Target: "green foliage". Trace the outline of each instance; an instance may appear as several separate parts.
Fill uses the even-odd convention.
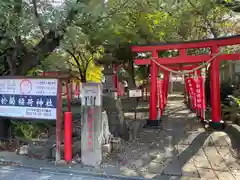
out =
[[[29,139],[36,138],[40,135],[41,132],[45,132],[51,128],[55,126],[55,122],[45,121],[36,121],[38,120],[32,121],[33,120],[29,121],[17,120],[12,120],[11,123],[11,127],[13,134],[14,135],[20,137],[24,137]]]
[[[231,10],[239,13],[240,11],[240,4],[239,0],[217,0],[217,3],[222,4]]]

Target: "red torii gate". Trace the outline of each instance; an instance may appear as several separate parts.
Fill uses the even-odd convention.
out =
[[[214,55],[219,53],[219,47],[223,46],[240,44],[240,35],[228,37],[195,41],[176,43],[153,44],[151,45],[138,45],[132,46],[132,51],[137,53],[150,52],[152,53],[152,58],[158,63],[162,65],[185,64],[193,64],[205,62],[209,61]],[[211,92],[212,120],[211,124],[215,127],[221,126],[220,92],[220,80],[219,65],[220,61],[225,60],[240,60],[240,56],[239,52],[234,54],[221,54],[215,57],[215,59],[211,62],[210,71],[210,77],[211,89],[215,89]],[[135,65],[151,65],[151,69],[150,72],[151,76],[150,87],[150,109],[149,120],[147,121],[147,125],[156,126],[160,123],[157,119],[157,108],[156,110],[157,102],[157,85],[158,69],[158,65],[149,58],[145,59],[135,59]],[[200,48],[211,48],[211,54],[198,55],[194,56],[185,54],[187,49],[197,49]],[[179,56],[175,57],[170,57],[166,58],[157,56],[159,51],[164,51],[167,50],[179,50]],[[165,79],[165,84],[167,80],[170,72],[164,71]],[[178,69],[183,71],[184,67]]]

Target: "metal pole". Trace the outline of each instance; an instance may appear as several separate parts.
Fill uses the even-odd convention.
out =
[[[66,162],[71,162],[72,160],[72,113],[70,112],[65,112],[64,115],[64,158]]]

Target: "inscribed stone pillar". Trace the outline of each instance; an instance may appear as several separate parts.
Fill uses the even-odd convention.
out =
[[[81,95],[82,101],[82,112],[81,121],[82,125],[81,132],[81,156],[82,164],[90,166],[97,166],[101,164],[102,160],[102,152],[101,139],[100,141],[102,129],[101,127],[102,121],[102,84],[94,83],[84,83],[86,84],[82,84],[82,91],[81,89],[82,97]]]

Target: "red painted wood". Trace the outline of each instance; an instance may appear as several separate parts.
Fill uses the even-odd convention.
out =
[[[193,64],[196,63],[200,63],[208,61],[214,56],[212,55],[207,55],[187,56],[186,50],[192,48],[211,48],[213,54],[219,53],[218,48],[222,46],[240,44],[240,35],[237,36],[218,39],[212,39],[200,41],[179,43],[166,44],[154,45],[144,45],[132,46],[132,52],[152,52],[152,56],[159,64],[166,65],[170,68],[169,65],[175,64],[182,64],[178,67],[171,67],[175,70],[190,70],[195,67],[185,66],[181,65],[185,63]],[[212,115],[212,119],[214,123],[219,123],[221,119],[220,104],[220,94],[219,79],[220,75],[219,70],[219,62],[226,60],[240,60],[240,53],[235,54],[223,54],[216,57],[211,63],[211,67],[210,71],[211,77],[211,93]],[[135,59],[135,65],[151,65],[151,71],[150,104],[150,120],[156,120],[156,114],[157,116],[156,107],[156,94],[157,75],[158,65],[149,59]],[[175,50],[179,50],[180,56],[177,57],[161,58],[158,57],[158,52],[166,50]],[[194,73],[189,73],[190,76]],[[198,76],[200,73],[198,70]],[[159,68],[162,70],[164,68]]]
[[[210,95],[211,99],[212,117],[212,122],[216,123],[220,123],[221,119],[221,109],[220,104],[221,106],[220,99],[220,75],[219,66],[219,62],[220,61],[216,60],[212,62],[210,66],[210,80],[211,88],[210,92],[211,96]],[[212,53],[218,53],[219,51],[217,46],[213,46],[212,49]],[[218,57],[217,58],[218,60]]]
[[[236,36],[235,38],[213,39],[203,41],[189,42],[170,44],[151,45],[141,46],[132,46],[132,51],[137,52],[149,52],[163,50],[170,50],[179,49],[198,48],[211,47],[215,45],[220,46],[224,46],[231,45],[240,44],[240,36]]]
[[[163,88],[164,98],[164,99],[163,103],[164,102],[163,106],[164,104],[164,109],[167,104],[168,90],[169,79],[170,73],[168,71],[164,71]]]
[[[170,64],[190,63],[198,63],[205,62],[211,59],[212,56],[210,55],[200,55],[196,56],[180,56],[176,57],[162,58],[154,58],[157,62],[163,65]],[[225,54],[219,55],[217,59],[220,60],[239,60],[240,58],[240,53],[237,53],[233,54]],[[151,63],[151,60],[149,59],[135,59],[134,62],[137,65],[146,65]]]
[[[66,162],[71,162],[72,160],[72,112],[65,112],[64,115],[64,158]]]
[[[156,110],[157,104],[157,80],[158,70],[158,66],[155,64],[157,63],[151,62],[151,67],[150,71],[151,75],[150,90],[150,109],[149,107],[150,111],[150,120],[157,120],[157,108]],[[158,56],[157,52],[152,52],[153,57],[157,57]]]

